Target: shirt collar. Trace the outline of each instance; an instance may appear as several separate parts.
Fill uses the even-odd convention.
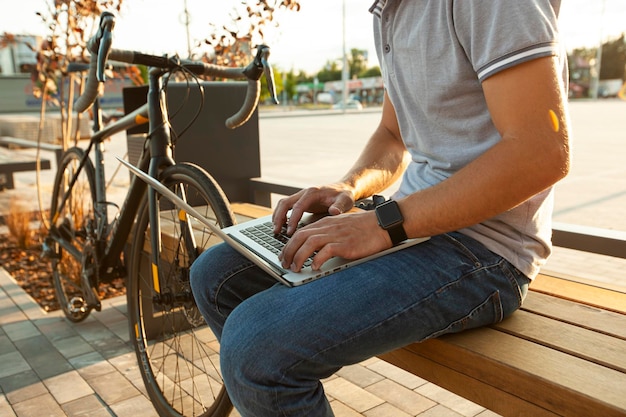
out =
[[[371,7],[369,9],[370,12],[380,18],[381,16],[382,9],[383,9],[387,1],[388,0],[375,0]]]

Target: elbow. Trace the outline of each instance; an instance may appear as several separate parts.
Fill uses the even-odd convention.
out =
[[[548,180],[552,185],[566,177],[569,173],[571,168],[571,155],[568,136],[564,136],[562,140],[554,141],[545,154],[547,155],[546,166],[551,167],[546,172],[549,177]]]

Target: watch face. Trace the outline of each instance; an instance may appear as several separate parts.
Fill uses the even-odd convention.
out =
[[[390,201],[376,207],[376,212],[380,226],[386,229],[395,225],[403,222],[403,217],[395,201]]]

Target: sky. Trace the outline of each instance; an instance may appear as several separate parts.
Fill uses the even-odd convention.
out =
[[[320,70],[331,60],[340,60],[343,49],[343,2],[338,0],[301,0],[301,12],[287,12],[282,15],[279,28],[267,33],[266,43],[271,46],[272,52],[270,60],[273,65],[283,70],[303,70],[311,74]],[[139,50],[151,53],[178,53],[182,56],[187,56],[187,39],[184,21],[184,0],[125,0],[123,9],[116,23],[114,47]],[[617,37],[626,30],[626,0],[563,0],[561,11],[561,31],[568,49],[597,46],[599,41]],[[346,51],[356,48],[368,51],[371,65],[377,65],[371,33],[371,17],[368,10],[371,0],[345,0]],[[240,0],[225,1],[205,0],[185,0],[191,16],[190,27],[191,41],[206,39],[209,21],[218,25],[227,24],[230,20],[228,14]],[[45,34],[45,29],[34,11],[45,11],[48,0],[19,0],[12,3],[10,12],[0,13],[0,33]],[[0,0],[5,4],[10,0]]]

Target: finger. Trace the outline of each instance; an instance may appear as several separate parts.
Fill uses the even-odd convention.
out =
[[[294,272],[300,272],[306,262],[315,255],[318,250],[324,247],[327,238],[323,235],[318,235],[314,234],[307,237],[299,247],[295,253],[291,262],[290,267]]]
[[[331,215],[337,215],[342,214],[351,210],[354,205],[354,201],[351,197],[344,193],[339,193],[336,197],[332,204],[328,207],[328,213]]]
[[[299,271],[299,268],[293,265],[297,264],[296,258],[303,245],[305,244],[311,233],[307,231],[302,229],[292,235],[288,242],[283,248],[279,256],[279,260],[281,261],[283,268],[295,270]],[[299,264],[300,268],[304,260]]]
[[[333,251],[336,244],[330,243],[324,246],[319,250],[315,254],[312,259],[314,259],[310,267],[314,270],[320,270],[324,263],[334,256]]]
[[[304,194],[293,206],[289,217],[287,220],[287,235],[292,236],[296,231],[300,221],[307,207],[309,207],[308,202],[311,197],[307,198],[307,194]]]
[[[295,202],[297,202],[303,192],[299,192],[289,197],[284,198],[279,201],[276,207],[273,212],[272,217],[272,221],[274,225],[274,233],[279,234],[282,228],[288,221],[287,214],[292,208]]]

